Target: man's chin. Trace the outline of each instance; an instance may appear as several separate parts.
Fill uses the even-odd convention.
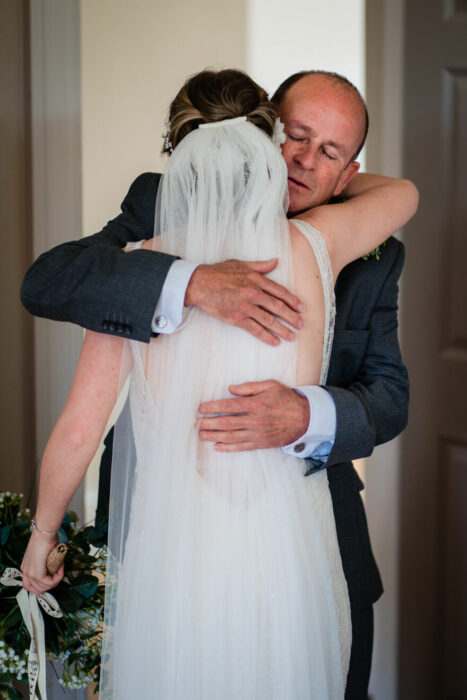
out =
[[[291,210],[290,206],[289,209],[287,213],[287,218],[292,218],[298,216],[304,212],[311,208],[312,207],[306,207],[302,209],[296,210]]]
[[[298,199],[294,198],[289,201],[288,216],[289,218],[297,215],[309,209],[314,206],[311,196],[309,200],[311,201],[307,202],[302,199]]]

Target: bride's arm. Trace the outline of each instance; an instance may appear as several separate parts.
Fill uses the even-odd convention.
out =
[[[68,504],[80,484],[90,462],[96,451],[117,396],[119,384],[123,343],[123,339],[113,336],[100,334],[88,331],[85,336],[73,383],[67,401],[46,445],[41,465],[38,503],[35,519],[39,529],[52,533],[59,529]],[[40,593],[57,584],[63,575],[63,567],[53,578],[46,573],[46,556],[56,543],[56,535],[43,533],[36,529],[32,533],[21,567],[24,587],[33,592]]]
[[[320,231],[326,240],[335,276],[336,277],[342,268],[353,260],[371,251],[409,221],[416,212],[418,205],[418,191],[414,184],[408,180],[392,178],[369,174],[360,174],[351,180],[343,194],[348,198],[344,203],[319,206],[300,215],[299,219],[304,219]]]

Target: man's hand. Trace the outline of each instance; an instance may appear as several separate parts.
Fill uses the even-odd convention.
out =
[[[200,440],[215,442],[214,448],[219,451],[226,452],[253,450],[283,446],[295,441],[307,431],[309,420],[309,401],[292,389],[285,386],[274,380],[257,382],[249,382],[234,386],[229,386],[229,390],[236,398],[205,402],[198,407],[201,414],[213,416],[203,418],[200,424]],[[228,415],[214,416],[219,413]]]
[[[231,325],[241,328],[269,345],[280,345],[280,337],[290,341],[294,339],[295,334],[281,323],[279,319],[298,329],[303,328],[303,321],[298,313],[304,309],[299,299],[285,288],[264,276],[277,266],[277,258],[268,261],[248,262],[234,260],[208,265],[199,265],[195,270],[187,287],[185,298],[185,306],[196,306],[211,316]]]

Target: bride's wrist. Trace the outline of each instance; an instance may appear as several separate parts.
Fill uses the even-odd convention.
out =
[[[33,531],[44,537],[51,539],[56,538],[58,534],[59,530],[57,529],[47,529],[40,527],[35,516],[31,520],[31,527]]]

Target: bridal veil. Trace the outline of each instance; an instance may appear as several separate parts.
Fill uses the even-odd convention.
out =
[[[343,698],[350,646],[350,626],[347,593],[339,556],[326,472],[304,478],[304,463],[276,449],[224,454],[197,439],[197,408],[202,401],[229,396],[228,385],[271,378],[293,387],[295,383],[296,344],[284,342],[274,348],[193,308],[189,322],[175,334],[160,336],[147,344],[128,341],[126,351],[131,365],[128,400],[116,426],[112,480],[106,611],[100,697],[105,699],[184,700],[291,700]],[[277,257],[280,262],[270,277],[293,289],[293,276],[286,211],[287,171],[279,150],[265,134],[244,118],[202,126],[185,137],[170,156],[158,194],[154,229],[164,251],[201,264],[230,259],[261,260]]]

